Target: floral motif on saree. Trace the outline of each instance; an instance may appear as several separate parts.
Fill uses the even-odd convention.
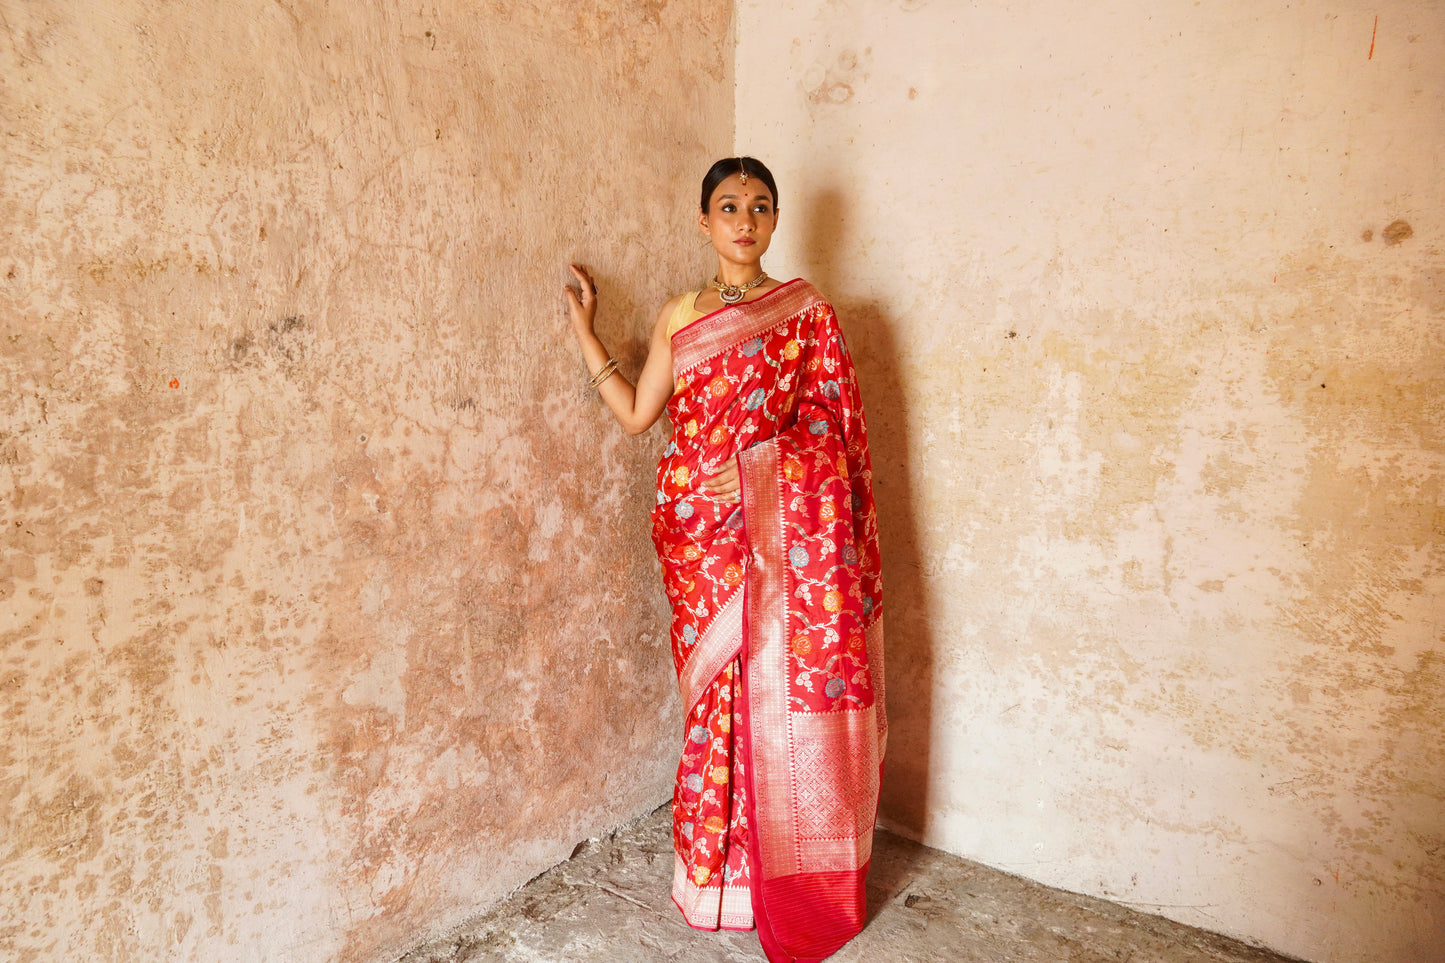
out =
[[[761,298],[716,312],[677,332],[672,343],[676,389],[668,408],[674,434],[660,465],[652,531],[673,612],[671,644],[687,721],[674,798],[675,899],[690,924],[703,928],[757,928],[770,960],[814,959],[829,955],[862,928],[863,898],[885,738],[880,569],[866,430],[853,367],[831,306],[805,281],[782,285]],[[742,504],[721,503],[699,485],[737,453],[742,481]]]

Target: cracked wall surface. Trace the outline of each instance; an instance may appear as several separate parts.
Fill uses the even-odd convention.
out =
[[[628,368],[639,363],[657,304],[709,268],[689,231],[697,179],[732,140],[731,5],[699,1],[549,3],[110,2],[101,8],[44,0],[0,0],[0,392],[0,904],[0,955],[9,960],[384,960],[457,922],[568,854],[574,843],[653,807],[669,793],[677,720],[660,587],[645,524],[660,433],[627,441],[587,390],[559,298],[567,259],[590,261],[603,287],[603,332]]]
[[[1445,179],[1445,7],[1437,2],[1361,6],[1155,3],[974,5],[910,0],[739,2],[736,142],[778,174],[782,210],[769,270],[807,276],[838,303],[868,405],[888,587],[890,738],[883,820],[929,843],[1048,883],[1108,898],[1321,962],[1438,960],[1445,941],[1445,661],[1440,604],[1445,583],[1445,257]]]

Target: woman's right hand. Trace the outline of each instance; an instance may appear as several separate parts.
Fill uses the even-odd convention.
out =
[[[700,484],[710,494],[724,502],[735,503],[740,501],[740,474],[737,456],[733,456],[722,466],[716,474],[704,478]]]
[[[574,330],[580,334],[592,334],[597,307],[597,291],[595,282],[585,268],[572,263],[568,266],[580,286],[580,290],[570,285],[563,286]]]

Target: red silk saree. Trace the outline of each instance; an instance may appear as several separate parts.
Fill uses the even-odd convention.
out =
[[[652,531],[673,613],[670,638],[687,723],[674,796],[674,899],[691,926],[757,930],[772,963],[823,959],[860,931],[885,738],[880,567],[866,430],[853,367],[831,305],[807,282],[795,279],[750,302],[724,308],[683,328],[671,339],[676,389],[667,408],[674,432],[660,464]],[[740,505],[718,501],[699,485],[736,453],[742,480]]]

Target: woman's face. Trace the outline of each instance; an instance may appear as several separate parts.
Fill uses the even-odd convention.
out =
[[[732,175],[719,184],[711,196],[708,211],[699,213],[699,223],[704,233],[708,235],[720,258],[736,265],[756,265],[768,248],[778,219],[772,197],[765,183],[755,176],[743,183],[739,175]]]

